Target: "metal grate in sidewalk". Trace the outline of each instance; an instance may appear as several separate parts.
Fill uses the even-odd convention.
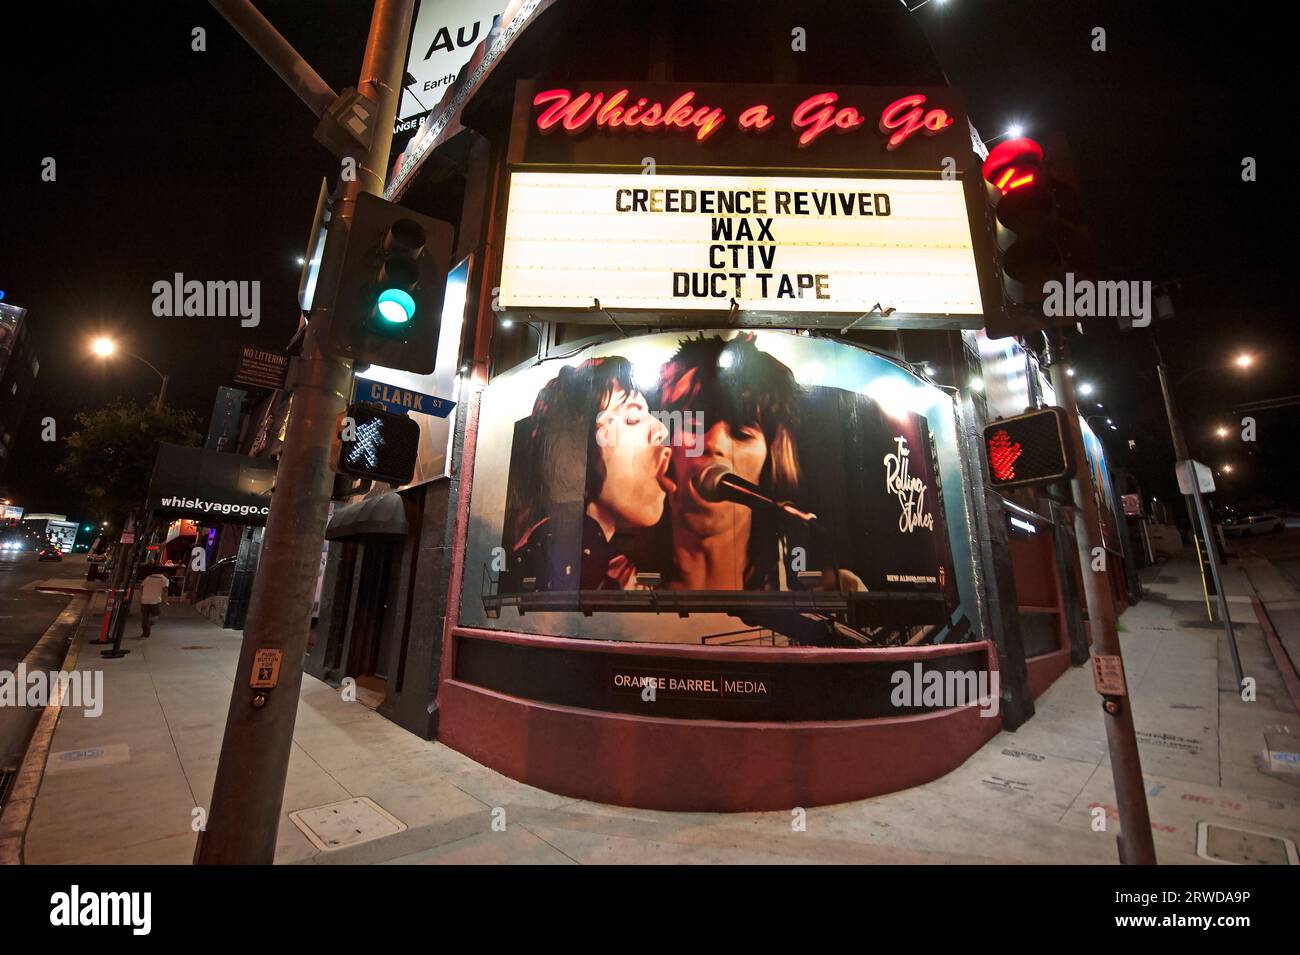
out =
[[[1272,834],[1202,821],[1198,823],[1197,856],[1219,863],[1238,865],[1298,865],[1296,846],[1292,841]]]
[[[4,806],[17,774],[17,769],[2,769],[0,772],[0,809]]]

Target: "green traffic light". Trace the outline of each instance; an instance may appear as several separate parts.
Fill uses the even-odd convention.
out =
[[[388,323],[395,325],[407,324],[414,316],[416,308],[415,301],[411,295],[403,290],[390,288],[381,293],[378,297],[376,306],[379,316]]]

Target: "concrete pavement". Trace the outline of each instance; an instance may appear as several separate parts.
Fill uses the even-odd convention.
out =
[[[1016,732],[1001,732],[961,767],[930,784],[865,801],[799,811],[737,814],[667,813],[595,804],[540,791],[495,773],[440,744],[422,741],[312,677],[305,677],[275,861],[282,863],[665,863],[968,862],[1115,863],[1118,824],[1100,709],[1089,667],[1072,668],[1038,700],[1036,715]],[[1300,842],[1300,777],[1268,753],[1300,737],[1300,722],[1250,610],[1251,582],[1239,565],[1230,569],[1227,582],[1246,672],[1258,680],[1255,702],[1239,699],[1220,626],[1206,620],[1194,563],[1174,560],[1144,575],[1150,596],[1122,616],[1122,638],[1157,847],[1162,863],[1198,863],[1198,837],[1245,858],[1285,861],[1279,837]],[[54,735],[23,851],[27,863],[189,863],[213,780],[241,635],[217,627],[185,607],[168,607],[149,641],[139,641],[137,619],[128,622],[127,658],[107,661],[85,645],[98,628],[93,605],[78,636],[78,665],[106,671],[105,713],[96,720],[65,709]],[[342,803],[317,815],[318,840],[344,842],[358,830],[388,833],[360,843],[322,849],[290,817],[291,812]]]

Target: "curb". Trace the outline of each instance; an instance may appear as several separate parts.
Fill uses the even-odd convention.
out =
[[[1300,715],[1300,677],[1281,642],[1269,616],[1264,602],[1257,596],[1252,598],[1255,614],[1264,632],[1267,645],[1296,711]]]
[[[34,730],[8,799],[0,815],[0,865],[23,865],[23,851],[26,833],[42,781],[53,736],[61,711],[62,694],[67,688],[60,687],[60,696],[45,707]],[[78,592],[80,600],[74,599],[47,630],[75,623],[67,651],[59,670],[66,672],[75,667],[78,654],[78,642],[91,594]]]
[[[88,597],[95,592],[93,589],[58,586],[46,586],[38,584],[32,589],[38,592],[64,594],[72,596],[84,596]]]
[[[90,596],[97,592],[107,589],[106,582],[102,580],[90,581],[79,578],[50,578],[50,579],[35,581],[29,585],[33,590],[40,592],[68,594],[75,596]]]

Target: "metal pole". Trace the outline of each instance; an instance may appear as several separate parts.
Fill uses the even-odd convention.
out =
[[[155,409],[160,413],[164,405],[166,393],[169,381],[169,375],[163,374],[161,380],[161,384],[155,404]]]
[[[212,6],[216,8],[271,68],[318,117],[322,117],[338,97],[332,89],[248,0],[210,0]]]
[[[362,191],[381,194],[388,160],[414,0],[376,0],[358,90],[380,105],[370,152],[358,154],[357,177],[344,182],[344,193],[331,220],[318,294],[297,366],[291,409],[260,557],[263,571],[255,576],[206,829],[201,833],[195,856],[197,864],[269,864],[273,862],[297,709],[317,571],[333,477],[328,460],[337,415],[344,409],[351,384],[352,362],[327,355],[329,321],[347,319],[346,313],[335,316],[334,279],[343,256],[357,195]],[[254,659],[260,652],[279,653],[278,683],[271,689],[251,689]]]
[[[109,612],[110,620],[110,627],[104,642],[111,642],[119,613],[123,612],[122,605],[122,595],[125,589],[124,580],[124,571],[129,545],[121,543],[120,538],[114,556],[113,570],[108,580],[108,599],[113,602]],[[135,533],[136,529],[135,515],[133,511],[127,514],[121,534]]]
[[[1188,507],[1193,536],[1199,523],[1213,582],[1216,588],[1218,602],[1239,692],[1245,681],[1227,601],[1222,583],[1217,550],[1199,485],[1199,481],[1177,415],[1165,365],[1158,344],[1153,338],[1153,345],[1156,354],[1158,378],[1160,382],[1173,443],[1176,461],[1180,462],[1192,493],[1184,496]]]
[[[1239,694],[1244,683],[1244,676],[1229,611],[1227,598],[1221,577],[1216,549],[1203,499],[1201,495],[1193,461],[1185,459],[1184,463],[1185,473],[1193,491],[1192,498],[1201,528],[1202,538],[1205,543],[1206,555],[1215,587],[1222,621],[1230,652],[1236,678],[1236,685]]]
[[[1102,548],[1100,517],[1089,474],[1072,380],[1065,372],[1068,359],[1063,331],[1058,328],[1051,332],[1051,378],[1060,406],[1066,410],[1077,469],[1071,484],[1074,503],[1075,528],[1091,632],[1094,657],[1113,657],[1122,671],[1122,656],[1109,572],[1104,561],[1101,570],[1094,570],[1093,552]],[[1105,695],[1103,711],[1121,830],[1116,842],[1122,864],[1157,864],[1156,856],[1129,696]]]

